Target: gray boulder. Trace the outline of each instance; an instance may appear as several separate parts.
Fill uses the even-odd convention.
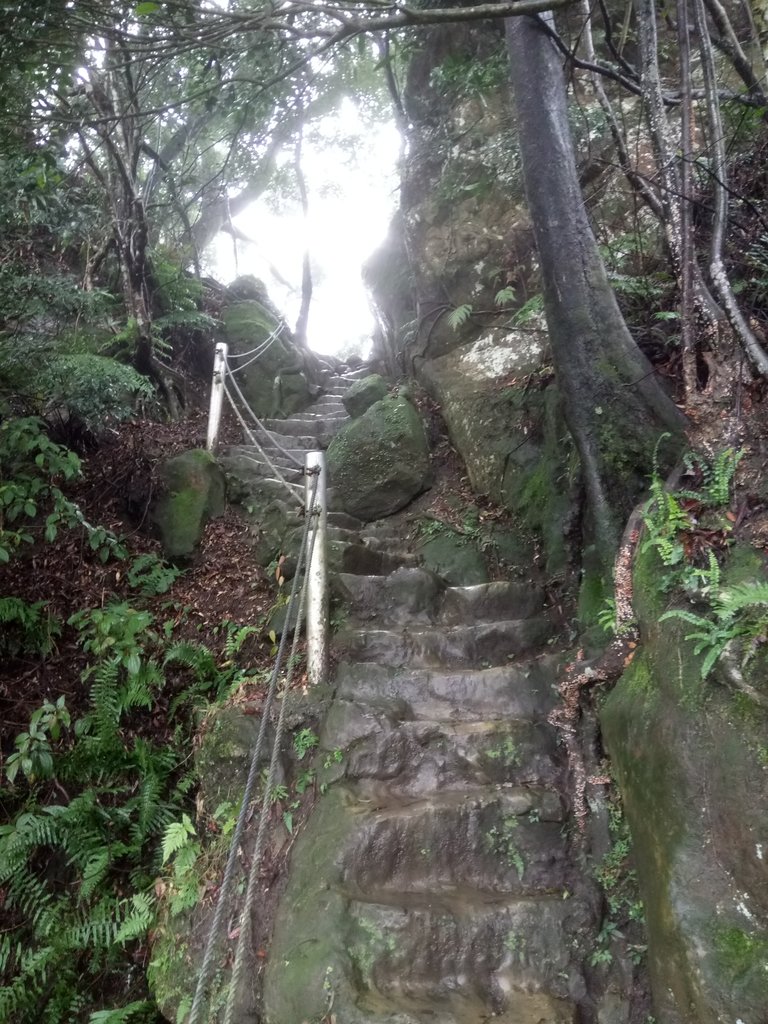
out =
[[[415,496],[429,485],[430,467],[427,440],[421,418],[412,404],[403,397],[391,396],[377,402],[358,418],[349,423],[333,440],[328,450],[328,466],[330,478],[344,511],[368,522],[392,514],[405,506]]]

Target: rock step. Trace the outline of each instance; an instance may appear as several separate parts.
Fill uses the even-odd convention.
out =
[[[305,434],[297,435],[283,434],[272,430],[269,437],[265,437],[263,442],[259,438],[259,442],[265,450],[276,449],[276,443],[288,450],[301,452],[301,457],[308,451],[317,450],[319,446],[318,437],[315,435]]]
[[[397,704],[383,704],[378,708],[340,700],[330,713],[322,734],[323,750],[341,749],[346,753],[343,774],[348,789],[347,798],[365,810],[424,799],[426,793],[438,795],[471,793],[483,786],[493,789],[526,786],[554,788],[562,783],[562,754],[553,728],[543,723],[519,720],[463,723],[449,720],[407,720],[407,707],[398,710]]]
[[[367,997],[379,1013],[407,1012],[408,1016],[381,1017],[393,1021],[434,1019],[438,1024],[479,1022],[492,1018],[505,1024],[573,1024],[577,1020],[575,1003],[585,995],[586,985],[577,961],[580,936],[588,919],[588,911],[579,900],[556,898],[514,901],[504,906],[464,906],[460,912],[450,912],[439,906],[408,909],[352,901],[350,908],[352,923],[348,947],[359,978],[363,1006]]]
[[[355,517],[343,512],[328,512],[328,524],[337,526],[354,531],[359,531],[364,528],[365,524],[360,520]]]
[[[484,621],[517,620],[529,618],[542,610],[544,603],[544,591],[534,584],[503,581],[466,587],[448,587],[434,574],[422,568],[400,569],[387,577],[340,574],[333,582],[334,593],[349,606],[351,618],[360,623],[375,621],[377,625],[407,625],[413,623],[440,623],[451,625]],[[382,540],[363,536],[363,544],[382,551]]]
[[[338,634],[337,639],[341,654],[347,660],[358,660],[400,667],[465,667],[503,665],[511,658],[520,656],[545,643],[552,633],[552,626],[545,615],[527,619],[436,628],[417,627],[401,631],[346,628]]]
[[[316,400],[306,412],[314,416],[321,415],[328,415],[337,414],[341,416],[348,417],[348,415],[341,399],[334,397],[326,397]],[[295,418],[300,418],[304,413],[296,414]]]
[[[347,894],[377,901],[372,894],[383,893],[407,906],[409,893],[444,895],[460,890],[477,894],[504,894],[511,897],[532,896],[566,889],[570,870],[567,844],[559,821],[529,820],[530,803],[502,791],[484,799],[474,796],[457,805],[428,802],[416,808],[366,815],[346,844],[340,858],[341,884]]]
[[[276,449],[274,452],[268,451],[269,457],[273,464],[282,470],[290,470],[299,473],[303,473],[303,458],[294,457],[296,462]],[[255,445],[242,445],[234,446],[228,450],[227,454],[232,455],[242,455],[252,460],[257,463],[266,464],[263,456]]]
[[[347,545],[342,555],[339,567],[342,572],[348,574],[384,574],[393,572],[402,567],[417,567],[421,561],[421,556],[405,551],[390,550],[386,551],[375,551],[361,541]]]
[[[267,420],[263,421],[266,429],[275,437],[302,438],[306,437],[317,438],[324,430],[327,432],[331,424],[337,421],[326,421],[320,417],[314,420],[293,418],[282,420]],[[311,447],[311,445],[301,445],[305,447]]]
[[[261,456],[254,450],[254,454],[250,455],[245,452],[242,456],[243,460],[247,460],[249,475],[256,477],[275,479],[275,472],[273,467]],[[289,483],[304,486],[304,479],[303,470],[283,460],[282,464],[272,457],[272,453],[268,453],[271,461]]]
[[[499,722],[544,720],[558,700],[555,690],[557,665],[554,658],[549,658],[485,669],[466,669],[457,671],[417,669],[392,669],[377,663],[341,663],[336,678],[338,698],[379,707],[389,703],[399,719],[465,722],[488,722],[498,718]]]

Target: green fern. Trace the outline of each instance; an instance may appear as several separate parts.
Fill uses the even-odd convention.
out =
[[[152,553],[145,553],[132,560],[127,576],[128,585],[146,596],[155,596],[166,593],[181,574],[182,570],[168,565]]]
[[[12,657],[22,654],[48,655],[54,648],[54,638],[61,636],[61,624],[47,609],[46,602],[40,601],[30,604],[19,598],[11,596],[0,597],[0,649],[0,653],[4,653]]]
[[[463,324],[467,322],[472,315],[473,311],[472,304],[465,303],[453,309],[447,318],[448,325],[454,330],[458,330]]]
[[[687,634],[685,639],[694,641],[694,654],[704,654],[701,670],[702,679],[707,678],[728,644],[739,637],[749,641],[764,637],[768,628],[768,613],[757,617],[749,613],[755,608],[768,605],[768,583],[742,583],[723,590],[711,597],[712,616],[708,617],[683,609],[674,609],[662,615],[659,621],[679,619],[696,627],[694,631]]]
[[[156,1009],[153,1003],[143,1000],[131,1003],[121,1008],[95,1011],[88,1017],[88,1024],[129,1024],[141,1016],[147,1015],[154,1019]]]

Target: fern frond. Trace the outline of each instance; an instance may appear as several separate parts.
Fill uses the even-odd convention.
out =
[[[124,1007],[97,1011],[90,1014],[88,1024],[127,1024],[139,1014],[148,1013],[155,1009],[154,1004],[147,1001],[142,1000],[132,1002]]]
[[[455,331],[466,322],[471,317],[473,310],[473,305],[466,303],[457,307],[448,315],[447,320],[448,325]]]
[[[768,605],[768,583],[752,582],[744,582],[725,589],[719,592],[716,599],[716,613],[722,617],[732,617],[740,611],[759,605]]]
[[[107,874],[110,863],[109,849],[103,848],[88,858],[84,869],[80,889],[80,899],[87,902],[103,882]]]
[[[175,644],[170,647],[163,662],[163,668],[172,665],[178,665],[189,668],[201,679],[207,679],[214,680],[218,674],[219,670],[215,657],[206,645],[189,641],[183,641]]]
[[[154,898],[146,893],[136,893],[123,906],[122,910],[127,910],[115,937],[117,943],[123,943],[137,939],[146,934],[153,922],[155,905]]]

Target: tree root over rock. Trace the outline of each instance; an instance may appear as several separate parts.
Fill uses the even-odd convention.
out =
[[[565,666],[563,678],[558,688],[563,702],[548,715],[548,721],[558,729],[563,739],[573,782],[573,811],[579,835],[585,836],[589,809],[587,794],[588,786],[608,785],[611,779],[607,776],[589,774],[579,731],[579,724],[582,717],[582,699],[587,689],[597,684],[615,683],[633,659],[639,638],[639,631],[634,619],[633,600],[632,565],[642,531],[644,502],[636,506],[628,520],[616,558],[614,566],[616,617],[615,624],[616,636],[597,658],[585,659],[583,650],[578,650],[574,661]]]

